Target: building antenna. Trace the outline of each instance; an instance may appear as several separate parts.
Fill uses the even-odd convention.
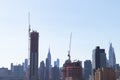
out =
[[[30,34],[31,30],[30,19],[30,12],[28,12],[28,61],[30,66]]]
[[[72,31],[70,35],[70,40],[68,53],[69,61],[71,58],[70,54],[71,50],[71,43],[72,35]]]
[[[30,36],[31,27],[30,22],[30,11],[28,14],[28,21],[29,29],[28,34],[29,32],[29,38]]]

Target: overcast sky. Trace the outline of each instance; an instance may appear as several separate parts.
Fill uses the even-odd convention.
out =
[[[69,58],[67,57],[69,45],[69,41],[70,33],[72,32],[71,54],[72,61],[73,60],[77,59],[83,61],[87,59],[91,59],[92,57],[92,51],[96,46],[100,46],[101,48],[106,49],[107,58],[108,56],[109,43],[112,42],[115,50],[116,59],[118,64],[120,61],[120,0],[0,0],[0,67],[4,66],[6,67],[10,67],[10,63],[18,64],[23,62],[25,58],[28,58],[28,12],[30,12],[31,16],[31,26],[33,30],[37,30],[38,31],[40,36],[39,39],[39,62],[46,59],[48,51],[49,45],[50,47],[52,58],[52,63],[53,65],[53,61],[59,58],[61,62],[61,67],[65,60]]]

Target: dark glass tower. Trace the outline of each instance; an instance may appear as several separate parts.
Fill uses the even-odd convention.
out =
[[[93,70],[92,75],[95,75],[95,71],[99,68],[104,67],[106,67],[106,58],[105,49],[100,49],[99,45],[98,47],[97,45],[96,49],[93,50],[92,59],[92,72]]]
[[[38,80],[38,51],[39,37],[39,33],[35,31],[31,32],[30,33],[30,69],[29,76],[29,80]]]

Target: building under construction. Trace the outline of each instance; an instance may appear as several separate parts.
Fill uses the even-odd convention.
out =
[[[66,60],[63,66],[63,71],[62,80],[82,80],[82,65],[80,61],[72,62],[70,61],[72,60],[67,59],[69,60]]]

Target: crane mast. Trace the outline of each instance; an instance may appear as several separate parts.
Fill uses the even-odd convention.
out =
[[[70,54],[71,50],[71,41],[72,37],[72,33],[71,31],[70,37],[69,48],[68,53],[69,61],[71,58]]]

